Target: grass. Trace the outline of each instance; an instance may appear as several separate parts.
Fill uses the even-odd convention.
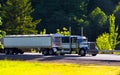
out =
[[[102,66],[96,65],[80,65],[76,64],[60,63],[47,63],[33,62],[29,62],[17,61],[1,60],[0,63],[0,75],[120,75],[119,72],[120,74],[120,66],[103,66],[101,65]]]

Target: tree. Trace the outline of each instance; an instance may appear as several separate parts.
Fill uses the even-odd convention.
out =
[[[62,29],[62,27],[72,27],[72,34],[80,34],[79,29],[80,31],[80,26],[81,26],[77,20],[82,19],[85,21],[87,12],[87,5],[89,1],[90,0],[68,0],[70,1],[64,0],[33,0],[31,1],[35,3],[34,6],[35,4],[34,8],[36,9],[34,13],[34,17],[35,19],[42,18],[42,20],[40,24],[38,25],[37,26],[38,31],[39,29],[39,33],[42,29],[46,28],[44,29],[47,29],[47,33],[55,33],[56,31],[56,29]],[[75,16],[77,19],[76,21],[74,18]]]
[[[71,35],[70,30],[69,31],[66,27],[62,27],[64,28],[60,31],[60,29],[57,29],[57,34],[60,34],[66,36],[70,36]]]
[[[6,33],[4,31],[0,30],[0,40]],[[2,18],[0,16],[0,27],[2,24],[2,20],[1,22]],[[3,48],[3,44],[2,46],[1,41],[0,42],[0,48]]]
[[[109,33],[103,33],[102,35],[98,36],[97,40],[96,38],[96,43],[99,50],[112,50],[111,46],[109,42]]]
[[[99,35],[104,32],[105,32],[105,31],[107,27],[107,25],[106,25],[108,17],[107,16],[104,12],[105,11],[103,11],[98,7],[96,8],[90,13],[90,18],[89,16],[90,20],[89,18],[90,22],[89,31],[89,37],[90,35],[92,40],[93,39],[92,41],[94,41],[97,37]]]
[[[118,26],[115,26],[115,18],[114,14],[113,14],[109,16],[109,33],[104,33],[97,38],[96,41],[97,45],[100,50],[114,50],[116,46],[116,45],[120,43],[118,40],[120,37],[118,33]]]
[[[4,31],[6,31],[7,34],[36,34],[37,32],[36,28],[36,24],[37,24],[41,21],[39,20],[33,21],[33,19],[31,15],[32,12],[33,14],[34,9],[32,8],[31,3],[29,0],[6,0],[8,1],[4,4],[3,5],[1,8],[1,11],[0,12],[2,16],[3,20],[3,25],[2,27]]]
[[[109,16],[109,24],[110,22],[109,31],[109,42],[112,49],[113,51],[115,49],[116,45],[120,43],[118,40],[120,37],[118,33],[118,26],[115,26],[115,18],[114,14],[113,14]]]
[[[95,22],[95,24],[100,26],[100,27],[104,25],[106,23],[107,19],[107,17],[105,13],[98,7],[96,8],[91,12],[90,17],[93,22]]]
[[[113,12],[115,14],[116,20],[116,24],[119,25],[120,28],[120,16],[119,18],[120,14],[120,2],[118,2],[118,4]]]
[[[46,29],[42,29],[44,30],[39,33],[42,35],[46,34]]]
[[[117,0],[90,0],[88,6],[88,13],[89,13],[97,7],[99,7],[108,15],[112,14],[117,3],[118,2],[120,1],[120,0],[119,1]]]
[[[0,38],[2,38],[1,29],[0,31]],[[3,47],[1,43],[0,41],[0,48],[4,48]],[[0,16],[0,25],[2,25],[1,18]]]
[[[6,33],[0,29],[0,40]],[[0,16],[0,26],[2,26],[2,20],[1,22],[2,18]],[[3,44],[2,46],[1,41],[0,42],[0,49],[3,48]],[[0,3],[0,7],[1,9],[1,5]]]

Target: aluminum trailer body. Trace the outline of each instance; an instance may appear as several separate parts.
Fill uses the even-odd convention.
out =
[[[51,36],[7,36],[3,38],[3,44],[5,48],[33,48],[46,47],[51,47],[52,45]]]
[[[8,35],[2,38],[2,43],[4,47],[4,50],[5,54],[14,54],[16,50],[17,51],[18,51],[23,48],[30,48],[28,49],[33,48],[37,48],[42,49],[40,48],[45,49],[50,49],[56,47],[60,47],[61,46],[60,35],[55,34],[53,35],[48,34],[44,35]],[[21,54],[23,53],[22,51]]]

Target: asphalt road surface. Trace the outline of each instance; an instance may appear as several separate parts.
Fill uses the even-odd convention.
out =
[[[87,55],[83,57],[80,56],[76,54],[71,54],[73,55],[67,54],[63,56],[43,56],[42,54],[36,53],[25,53],[22,55],[10,55],[0,54],[0,60],[8,59],[9,60],[16,60],[14,61],[18,60],[23,61],[28,61],[32,62],[36,61],[41,62],[55,62],[62,63],[60,62],[70,63],[85,64],[92,64],[107,65],[119,65],[120,67],[120,55],[116,55],[106,54],[99,54],[96,56]]]

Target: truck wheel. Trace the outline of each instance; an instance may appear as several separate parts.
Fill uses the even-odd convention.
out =
[[[63,53],[61,53],[59,54],[64,56],[66,54]]]
[[[98,54],[92,54],[92,56],[96,56]]]
[[[48,55],[48,50],[43,50],[42,53],[44,55]]]
[[[18,49],[19,53],[22,54],[25,52],[20,49]]]
[[[14,53],[13,49],[10,49],[9,52],[10,55],[13,55]]]
[[[24,52],[20,52],[20,54],[24,54]]]
[[[79,52],[79,55],[84,56],[86,55],[86,51],[83,49],[82,48]]]
[[[54,52],[51,48],[49,51],[50,56],[51,55],[55,54],[54,53]]]

